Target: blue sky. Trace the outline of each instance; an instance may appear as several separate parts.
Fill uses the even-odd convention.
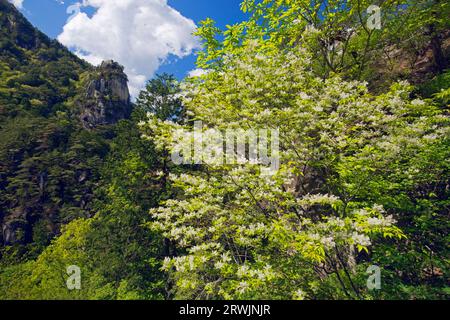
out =
[[[187,19],[192,19],[197,24],[202,20],[209,17],[216,21],[219,28],[224,28],[228,24],[238,23],[247,17],[239,9],[241,0],[168,0],[168,5],[176,10]],[[68,1],[54,0],[24,0],[21,11],[35,26],[52,38],[56,38],[63,32],[63,28],[66,24],[70,15],[67,12],[68,7],[78,2],[75,0]],[[156,69],[156,73],[166,72],[175,74],[180,79],[186,76],[189,71],[195,69],[195,54],[191,54],[181,57],[172,54],[168,54],[165,58],[165,62]],[[81,12],[84,12],[89,18],[96,14],[98,8],[87,6],[81,8]],[[118,61],[126,65],[129,61]],[[140,72],[148,76],[147,72]],[[158,42],[153,45],[158,46]],[[141,40],[147,41],[145,38]]]

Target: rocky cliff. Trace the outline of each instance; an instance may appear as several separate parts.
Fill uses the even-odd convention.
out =
[[[132,110],[132,106],[130,100],[130,96],[127,84],[128,80],[123,67],[114,61],[109,60],[102,63],[95,71],[88,81],[86,87],[85,96],[81,103],[80,110],[80,118],[84,127],[90,129],[103,125],[114,124],[120,120],[129,117]]]

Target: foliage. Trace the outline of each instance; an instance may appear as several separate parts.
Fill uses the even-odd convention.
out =
[[[173,75],[165,74],[160,75],[156,75],[156,77],[148,82],[145,89],[141,91],[137,99],[136,104],[137,108],[143,113],[149,112],[155,114],[159,119],[165,120],[180,121],[183,117],[183,107],[181,101],[179,84],[176,80]]]
[[[201,23],[196,34],[203,39],[205,50],[199,54],[198,65],[203,68],[210,68],[222,64],[222,58],[237,51],[251,40],[265,40],[277,51],[304,45],[312,55],[311,66],[318,77],[326,78],[333,73],[338,73],[346,79],[368,80],[371,84],[371,89],[389,89],[389,83],[401,76],[408,76],[412,71],[413,66],[403,67],[407,63],[414,65],[418,55],[430,41],[440,42],[439,34],[449,29],[448,18],[450,7],[446,1],[407,0],[401,3],[397,1],[347,0],[319,1],[299,0],[243,0],[241,6],[242,11],[250,14],[250,20],[230,26],[223,32],[214,25],[214,21],[208,19]],[[381,29],[367,24],[373,20],[373,5],[380,7],[380,15]],[[440,57],[437,67],[441,72],[447,62]]]
[[[170,253],[171,247],[158,233],[148,232],[146,225],[150,220],[148,210],[167,197],[170,192],[166,177],[159,172],[167,171],[165,158],[155,152],[152,143],[142,139],[137,124],[145,113],[138,105],[131,120],[123,120],[114,127],[114,137],[110,142],[107,154],[102,165],[98,163],[89,163],[93,168],[97,168],[101,177],[96,189],[90,212],[94,212],[94,216],[86,219],[77,219],[62,229],[60,236],[33,261],[33,256],[20,259],[14,256],[17,251],[9,252],[2,260],[5,270],[0,273],[0,290],[5,293],[0,298],[43,299],[159,299],[167,297],[167,280],[161,269],[163,258]],[[65,269],[72,264],[81,267],[82,290],[69,291],[64,283],[68,277]],[[170,110],[176,110],[175,105],[167,104],[160,111],[175,120]],[[14,275],[17,279],[12,283],[8,283],[8,277]],[[157,91],[148,91],[146,95],[156,97]],[[83,131],[83,135],[91,135],[91,131]],[[165,81],[157,88],[167,90],[163,88]],[[32,244],[37,245],[35,237]],[[76,155],[80,156],[81,148]]]
[[[39,32],[5,0],[0,0],[0,207],[0,219],[4,246],[0,247],[0,299],[433,299],[449,299],[449,261],[450,123],[448,115],[449,78],[448,61],[442,42],[448,29],[449,3],[440,0],[376,1],[242,0],[241,9],[250,16],[248,20],[219,30],[211,18],[201,22],[196,34],[203,40],[203,50],[198,53],[198,67],[204,69],[203,75],[179,82],[169,74],[158,75],[148,82],[136,101],[132,117],[116,124],[87,129],[81,125],[77,112],[86,96],[86,87],[100,72],[72,55],[68,50]],[[275,134],[267,138],[273,157],[280,158],[278,171],[243,159],[224,165],[221,153],[204,147],[202,164],[177,165],[171,161],[171,153],[179,150],[180,142],[192,142],[201,147],[214,139],[211,129],[256,132],[266,129],[279,129],[279,151],[275,151]],[[81,290],[67,289],[68,265],[81,267]],[[369,290],[367,269],[372,266],[381,267],[381,290]],[[370,4],[380,6],[382,29],[368,27]],[[431,52],[431,68],[419,73],[417,59]],[[203,143],[193,134],[195,121],[203,121]],[[235,140],[249,145],[244,134],[238,134]],[[187,160],[198,160],[187,154],[181,154]]]
[[[346,299],[397,298],[423,297],[407,291],[413,286],[408,277],[416,276],[425,277],[422,267],[432,268],[431,287],[424,290],[426,296],[442,297],[444,293],[447,249],[445,245],[448,220],[445,215],[448,210],[448,164],[444,161],[448,156],[449,121],[445,113],[429,101],[410,98],[412,88],[405,82],[394,83],[388,93],[372,95],[364,82],[343,80],[339,75],[330,75],[324,80],[310,68],[314,55],[306,48],[274,49],[271,41],[247,40],[237,49],[231,49],[224,44],[223,59],[207,75],[189,80],[183,88],[184,103],[189,117],[203,122],[207,128],[256,130],[270,127],[279,128],[281,169],[273,176],[262,175],[259,167],[249,163],[237,166],[208,162],[198,170],[169,176],[178,190],[177,196],[151,211],[156,221],[150,225],[153,230],[160,230],[187,253],[166,260],[165,269],[175,281],[176,298],[247,299],[342,298]],[[180,133],[192,130],[192,126],[160,121],[150,114],[149,121],[142,126],[147,138],[155,140],[158,147],[176,150]],[[390,271],[385,281],[389,289],[380,294],[368,291],[365,285],[364,269],[371,264],[379,264]],[[405,261],[394,261],[399,255],[392,252],[410,251],[412,245],[415,249],[406,255],[423,262],[403,270]],[[417,249],[431,242],[433,261],[429,262],[427,253]],[[422,234],[425,228],[428,233],[428,239]],[[431,190],[438,190],[430,199]],[[438,159],[434,166],[430,159]],[[405,271],[409,276],[398,276]]]
[[[74,112],[71,101],[80,91],[80,75],[89,71],[91,67],[71,53],[56,41],[50,39],[37,30],[7,1],[1,1],[0,30],[1,46],[0,59],[0,132],[2,139],[0,143],[0,220],[3,226],[0,251],[4,259],[16,258],[16,262],[21,261],[19,253],[26,255],[31,252],[34,256],[44,249],[59,231],[59,226],[80,217],[86,217],[91,208],[90,203],[98,173],[98,169],[108,150],[108,130],[99,130],[95,132],[87,132],[82,129]],[[17,250],[12,252],[2,244],[14,245]]]

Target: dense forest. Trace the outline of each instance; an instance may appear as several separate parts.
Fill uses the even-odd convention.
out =
[[[152,78],[134,101],[129,95],[125,70],[118,62],[106,61],[98,66],[90,65],[32,26],[8,0],[0,0],[0,299],[100,299],[117,300],[210,299],[354,300],[395,299],[450,299],[450,199],[450,2],[439,0],[242,0],[241,9],[249,16],[248,20],[220,30],[210,18],[201,23],[195,33],[204,43],[196,61],[201,74],[178,82],[173,75],[161,74]],[[222,160],[226,155],[203,148],[213,129],[220,132],[278,129],[277,151],[271,134],[272,156],[277,156],[277,171],[266,174],[262,166],[247,159],[231,163]],[[173,154],[180,151],[179,141],[187,138],[200,145],[202,155],[215,153],[215,161],[192,161],[181,165],[173,161]],[[78,288],[68,286],[73,266],[81,270]],[[380,270],[380,282],[374,288],[367,285],[371,270]],[[196,141],[195,129],[201,120],[203,140]],[[191,149],[184,149],[183,157],[189,160]],[[251,145],[244,135],[243,145]]]

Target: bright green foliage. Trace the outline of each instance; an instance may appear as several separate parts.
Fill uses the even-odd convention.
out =
[[[181,84],[168,74],[160,75],[149,81],[137,100],[132,119],[90,130],[83,129],[77,116],[88,82],[98,76],[95,70],[34,29],[6,0],[0,2],[0,221],[15,231],[11,245],[0,248],[0,299],[406,299],[449,299],[449,257],[450,139],[448,55],[442,43],[448,30],[449,3],[440,0],[376,1],[242,0],[241,9],[250,15],[249,20],[220,30],[210,18],[201,23],[196,33],[203,41],[204,49],[198,53],[198,67],[206,71],[202,76],[185,79]],[[194,121],[203,121],[205,142],[213,138],[208,131],[278,129],[280,169],[271,173],[254,163],[226,164],[216,160],[194,165],[174,165],[169,156],[193,128]],[[81,267],[81,290],[69,290],[66,285],[68,265]],[[368,266],[381,267],[381,290],[370,290],[367,286]],[[373,4],[380,6],[382,29],[370,29],[367,23],[371,18],[367,10]],[[426,70],[418,70],[416,58],[430,55]]]
[[[394,1],[380,1],[382,29],[368,28],[370,1],[242,1],[241,10],[252,13],[250,20],[220,31],[209,18],[201,24],[196,34],[203,39],[205,48],[199,55],[198,66],[209,71],[205,76],[188,80],[183,90],[183,101],[190,119],[201,120],[207,128],[255,130],[270,127],[281,129],[281,169],[274,177],[261,176],[260,167],[254,165],[228,166],[213,161],[184,174],[173,174],[170,178],[178,189],[178,195],[150,212],[156,221],[150,225],[183,248],[182,256],[166,259],[165,268],[175,282],[174,294],[177,298],[273,299],[362,298],[405,299],[445,298],[448,294],[448,259],[449,153],[448,84],[446,72],[415,90],[405,82],[395,82],[402,77],[410,77],[415,81],[417,54],[429,45],[434,70],[441,73],[448,63],[442,51],[441,36],[448,28],[449,5],[444,1],[413,1],[400,5]],[[146,137],[153,140],[160,149],[177,150],[179,141],[192,126],[160,121],[150,114],[148,124],[142,124]],[[383,271],[383,290],[367,291],[365,270],[370,265],[379,265]],[[370,80],[370,91],[385,92],[378,95],[371,94],[366,84],[347,79]],[[410,98],[418,94],[435,100]]]
[[[165,248],[162,237],[158,233],[148,232],[146,224],[150,219],[148,212],[165,193],[165,187],[158,174],[160,165],[152,144],[142,139],[136,125],[136,119],[132,121],[123,121],[117,125],[117,136],[113,141],[108,159],[102,170],[102,186],[96,196],[96,203],[97,215],[92,223],[93,227],[88,236],[90,257],[95,258],[95,270],[103,275],[118,291],[117,299],[125,299],[127,291],[133,293],[134,298],[145,299],[162,299],[165,294],[165,278],[160,270]],[[124,288],[124,281],[128,284]]]
[[[436,76],[430,81],[426,83],[419,87],[419,91],[422,96],[429,98],[435,98],[436,101],[444,106],[448,106],[450,102],[450,69],[445,72]]]
[[[411,204],[417,202],[426,204],[429,194],[423,195],[420,190],[437,189],[436,201],[414,211],[421,214],[439,216],[447,226],[449,221],[443,217],[448,196],[444,180],[448,177],[449,119],[432,102],[409,98],[412,88],[405,83],[395,83],[387,93],[375,96],[369,93],[365,82],[345,81],[340,76],[331,76],[324,80],[316,76],[310,67],[312,56],[308,50],[298,47],[284,51],[274,50],[271,42],[251,40],[224,56],[220,65],[204,76],[190,80],[184,87],[183,99],[188,115],[193,119],[202,120],[206,127],[221,130],[232,128],[257,130],[268,127],[279,128],[281,169],[273,176],[261,175],[260,167],[254,165],[230,166],[211,163],[186,174],[170,176],[179,193],[177,197],[162,203],[162,207],[150,211],[156,221],[151,225],[185,250],[186,254],[166,260],[165,267],[176,283],[174,290],[177,298],[265,299],[366,298],[376,297],[366,288],[364,272],[368,265],[375,264],[401,272],[401,266],[381,258],[382,254],[393,255],[394,248],[406,250],[405,243],[424,245],[426,241],[411,224]],[[160,120],[149,114],[149,122],[142,127],[147,137],[155,140],[160,148],[176,148],[179,131],[190,127]],[[441,274],[445,267],[445,234],[428,224],[429,230],[440,243],[433,242]],[[384,284],[390,288],[382,296],[393,299],[403,294],[391,292],[409,284],[397,278],[396,288],[392,287],[391,278]],[[440,165],[434,167],[430,161],[434,156]],[[437,282],[442,286],[443,277],[435,274]],[[398,228],[395,220],[399,220],[406,233]],[[420,253],[416,253],[418,259],[425,259]],[[444,294],[439,290],[428,294]],[[416,266],[412,272],[421,273]]]
[[[19,260],[12,251],[2,261],[5,268],[0,273],[0,299],[121,299],[162,299],[168,297],[166,276],[161,270],[163,259],[173,251],[172,246],[157,233],[148,231],[147,224],[151,221],[147,211],[170,194],[170,187],[167,181],[167,159],[154,151],[153,143],[142,139],[137,124],[147,110],[144,105],[150,105],[150,101],[141,100],[142,104],[137,106],[131,120],[122,120],[114,128],[114,138],[110,141],[109,150],[102,165],[91,163],[91,167],[99,169],[101,178],[97,186],[92,203],[93,218],[75,220],[63,228],[61,236],[54,240],[35,261],[17,264]],[[77,264],[81,269],[82,290],[67,290],[65,282],[68,277],[66,267]],[[153,84],[157,89],[151,88],[141,94],[159,101],[164,93],[175,89],[169,83],[154,79]],[[173,120],[178,117],[179,104],[174,102],[162,105],[158,110]],[[11,276],[15,277],[15,282],[8,281]],[[167,80],[173,78],[166,75]],[[91,133],[87,130],[85,136]]]
[[[450,5],[445,1],[433,1],[411,0],[400,3],[396,1],[349,0],[243,0],[240,8],[252,16],[249,20],[233,26],[227,26],[227,30],[221,32],[210,19],[203,22],[196,33],[204,40],[205,50],[199,54],[198,64],[202,68],[210,68],[216,65],[221,65],[222,58],[238,50],[250,40],[265,40],[276,50],[302,46],[307,47],[312,56],[311,65],[315,74],[325,79],[333,73],[338,73],[346,78],[368,80],[375,90],[385,89],[389,82],[401,77],[410,75],[417,56],[431,40],[436,67],[440,72],[448,65],[439,46],[440,40],[438,35],[449,28]],[[381,28],[373,27],[371,23],[374,18],[373,4],[379,6]],[[223,42],[218,41],[223,36]]]
[[[38,256],[37,260],[14,266],[6,266],[0,273],[0,287],[3,294],[0,298],[11,299],[15,298],[24,299],[160,299],[164,297],[164,277],[160,271],[163,252],[163,241],[157,234],[148,232],[144,224],[149,220],[148,211],[156,202],[162,193],[154,174],[157,165],[151,144],[141,139],[136,126],[130,121],[122,121],[116,128],[117,137],[112,141],[111,151],[101,170],[102,181],[96,193],[93,209],[98,213],[92,218],[75,220],[63,228],[59,237]],[[66,272],[67,266],[75,265],[81,268],[82,290],[67,290],[66,281],[69,276]],[[11,275],[16,279],[12,282],[8,282]]]
[[[101,295],[102,279],[92,271],[92,265],[87,257],[85,249],[86,245],[86,235],[90,228],[90,222],[85,220],[76,220],[63,228],[62,235],[47,248],[39,257],[36,261],[32,261],[25,264],[6,268],[7,269],[1,271],[0,284],[2,291],[1,299],[85,299],[91,296],[94,297],[98,290]],[[68,277],[67,268],[72,265],[81,266],[83,290],[68,290],[66,283]]]
[[[180,121],[183,117],[183,107],[181,101],[179,84],[176,80],[173,75],[164,74],[158,75],[147,83],[146,88],[142,90],[136,102],[136,106],[140,112],[145,113],[149,112],[156,115],[160,119],[165,120]]]

